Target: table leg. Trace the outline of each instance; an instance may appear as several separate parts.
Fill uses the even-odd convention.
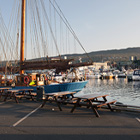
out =
[[[25,95],[25,91],[23,91],[22,90],[21,95]]]
[[[77,106],[78,106],[81,99],[79,97],[76,103],[72,109],[71,112],[72,114]]]
[[[55,102],[56,102],[58,106],[60,111],[62,111],[62,109],[59,102],[57,101],[57,97],[55,95],[54,99],[55,97]]]
[[[74,98],[74,96],[75,95],[71,94],[72,98]]]
[[[0,94],[0,98],[1,98],[3,91],[1,89]]]
[[[3,93],[4,93],[5,90],[3,88],[0,92],[0,98],[1,98]]]
[[[112,109],[110,104],[107,104],[108,108],[113,112],[115,110]],[[106,97],[103,97],[104,101],[106,102],[107,101]]]
[[[5,95],[4,102],[6,102],[8,96],[8,92],[5,92]]]
[[[43,107],[46,103],[47,99],[48,101],[48,95],[45,100],[44,98],[44,102],[42,104],[41,108],[43,108]]]
[[[91,100],[88,100],[89,104],[96,116],[96,117],[100,117],[100,116],[96,108],[94,107],[93,106]]]
[[[16,103],[19,103],[17,97],[16,98],[16,93],[13,93],[13,97],[15,98]]]
[[[32,95],[31,96],[31,91],[29,91],[29,95],[31,98],[33,102],[34,100],[34,99]]]
[[[103,97],[104,101],[106,102],[107,101],[106,97]]]

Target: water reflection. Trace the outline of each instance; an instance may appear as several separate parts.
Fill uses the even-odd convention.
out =
[[[125,104],[131,105],[135,105],[140,106],[140,81],[138,81],[128,82],[127,79],[113,79],[105,80],[107,79],[102,80],[98,79],[92,79],[91,81],[90,79],[86,87],[80,92],[77,94],[82,94],[99,93],[103,93],[111,95],[107,98],[118,100],[116,101],[121,102]]]

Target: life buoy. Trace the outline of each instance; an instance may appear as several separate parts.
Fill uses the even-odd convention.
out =
[[[29,78],[30,77],[26,76],[24,78],[24,83],[27,84],[29,83]]]

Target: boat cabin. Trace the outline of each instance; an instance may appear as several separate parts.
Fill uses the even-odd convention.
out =
[[[16,76],[15,82],[16,84],[16,86],[28,86],[26,85],[35,86],[44,85],[45,84],[45,80],[46,78],[45,74],[43,74],[31,73],[33,74],[21,75]]]
[[[134,70],[133,76],[134,75],[140,75],[140,70]]]

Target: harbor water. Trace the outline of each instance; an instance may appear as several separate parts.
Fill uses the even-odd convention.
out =
[[[140,106],[140,81],[134,81],[128,82],[127,79],[122,78],[118,79],[118,78],[116,79],[106,79],[102,80],[100,79],[93,79],[89,80],[87,85],[86,86],[82,91],[78,93],[78,95],[85,94],[99,93],[103,94],[107,94],[109,95],[108,98],[107,96],[108,100],[117,100],[117,102],[120,102],[124,104],[131,105]]]

